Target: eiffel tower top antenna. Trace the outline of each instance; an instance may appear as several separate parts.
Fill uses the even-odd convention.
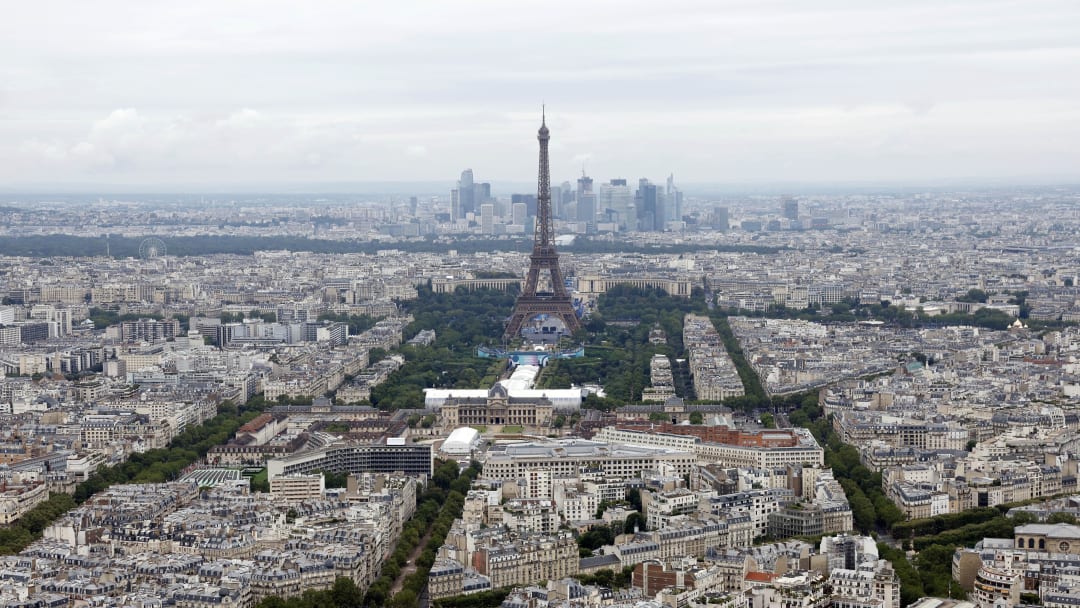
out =
[[[534,237],[534,249],[551,247],[553,236],[553,220],[551,211],[550,175],[548,149],[548,143],[550,139],[550,133],[546,125],[546,106],[542,104],[542,123],[537,136],[540,148],[539,161],[537,203],[537,227]]]

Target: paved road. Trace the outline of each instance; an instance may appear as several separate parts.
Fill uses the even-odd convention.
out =
[[[419,542],[409,557],[406,564],[401,570],[397,578],[391,588],[391,597],[402,590],[404,579],[409,575],[416,572],[416,560],[419,556],[430,539],[432,532],[431,528],[429,528]]]

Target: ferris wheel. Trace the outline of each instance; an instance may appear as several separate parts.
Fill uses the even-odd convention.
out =
[[[143,239],[139,247],[139,257],[144,260],[149,260],[165,256],[167,251],[165,243],[161,239],[154,237]]]

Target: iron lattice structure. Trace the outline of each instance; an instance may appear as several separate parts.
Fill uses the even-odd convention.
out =
[[[546,125],[546,117],[542,117],[542,123],[538,132],[539,150],[539,167],[536,222],[533,251],[530,255],[530,267],[524,288],[517,300],[504,334],[506,340],[517,338],[526,322],[540,315],[545,315],[560,318],[570,332],[580,329],[580,322],[574,309],[571,297],[566,288],[559,266],[559,259],[553,240],[553,222],[551,206],[550,178],[548,152],[549,131]],[[539,292],[538,287],[541,271],[546,271],[550,279],[551,292]]]

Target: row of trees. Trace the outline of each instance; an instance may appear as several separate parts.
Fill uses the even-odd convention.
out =
[[[739,403],[742,409],[752,409],[765,401],[767,397],[766,392],[757,374],[752,368],[732,330],[726,316],[719,312],[714,312],[711,319],[738,373],[743,385],[746,399]]]
[[[51,493],[47,500],[35,506],[18,520],[0,530],[0,554],[7,555],[18,553],[40,536],[46,527],[77,504],[71,496],[64,493]]]
[[[170,237],[167,242],[168,254],[178,256],[191,256],[215,254],[229,254],[250,255],[257,251],[282,250],[322,253],[361,253],[374,254],[389,247],[380,241],[327,240],[290,236],[256,236],[207,235]],[[57,235],[0,236],[0,249],[11,255],[43,258],[68,256],[83,257],[103,256],[107,253],[106,238]],[[394,249],[406,252],[445,253],[452,250],[467,254],[497,251],[529,252],[533,245],[533,238],[510,238],[496,239],[472,237],[453,239],[427,237],[393,244]],[[622,241],[607,241],[596,239],[579,239],[566,250],[583,253],[683,253],[707,249],[712,250],[766,254],[776,253],[781,248],[749,245],[686,244],[662,246],[635,246]],[[115,258],[138,257],[142,238],[111,235],[107,238],[109,254]],[[333,221],[327,217],[324,222]]]
[[[260,395],[253,398],[240,407],[226,400],[219,407],[219,413],[213,418],[197,426],[190,426],[172,440],[168,447],[131,455],[124,463],[100,468],[85,481],[77,486],[74,497],[80,504],[94,494],[115,484],[128,483],[161,483],[177,479],[185,468],[205,456],[211,447],[225,443],[236,432],[238,428],[258,415],[267,405]]]
[[[862,304],[850,299],[824,307],[813,305],[805,309],[795,309],[777,306],[766,311],[724,310],[722,314],[772,318],[795,319],[822,322],[852,322],[871,319],[882,321],[899,327],[912,328],[931,326],[958,325],[974,326],[997,330],[1006,330],[1014,320],[1009,314],[996,309],[982,308],[972,313],[953,313],[930,316],[923,313],[921,308],[912,309],[887,303]],[[1025,319],[1030,309],[1021,298],[1014,298],[1010,301],[1021,304],[1021,317]]]
[[[844,489],[852,509],[855,528],[866,534],[887,530],[905,518],[903,512],[883,493],[880,474],[871,471],[861,463],[857,449],[842,442],[834,431],[828,419],[824,417],[815,397],[812,404],[808,394],[788,418],[792,423],[809,428],[824,450],[825,465],[832,468],[835,477]]]
[[[917,548],[921,545],[925,546],[930,540],[944,538],[950,535],[959,537],[960,544],[970,544],[986,536],[996,536],[985,532],[986,528],[979,528],[983,524],[988,524],[988,528],[1001,527],[1001,521],[1010,510],[1032,501],[1024,501],[1016,503],[1005,503],[992,508],[986,507],[975,508],[957,513],[950,513],[927,518],[904,521],[893,525],[891,532],[893,537]],[[1059,523],[1077,524],[1077,518],[1069,513],[1052,513],[1045,522],[1052,524]],[[1007,519],[1014,526],[1033,521],[1033,517],[1026,513],[1017,513]],[[1005,536],[1013,536],[1011,531]],[[1033,501],[1045,500],[1041,498]]]
[[[881,489],[881,475],[871,471],[861,464],[857,450],[851,446],[843,443],[832,429],[829,420],[824,417],[815,396],[812,403],[808,394],[788,416],[792,424],[809,428],[825,451],[825,464],[833,469],[834,475],[844,489],[853,512],[854,527],[865,534],[876,534],[880,530],[887,530],[901,522],[905,516],[894,503],[884,495]],[[942,595],[949,593],[949,589],[940,592],[940,585],[933,581],[951,581],[951,573],[941,579],[937,563],[928,563],[925,570],[915,568],[904,552],[879,543],[879,556],[891,561],[901,581],[902,604],[906,605],[927,594]],[[955,593],[964,593],[958,586]],[[924,582],[924,578],[930,583],[930,588]]]
[[[454,596],[435,600],[433,604],[435,608],[498,608],[506,598],[512,590],[511,586],[465,595]]]
[[[464,498],[481,469],[480,464],[475,462],[461,472],[457,461],[447,460],[437,467],[428,486],[420,497],[420,502],[414,515],[404,527],[394,552],[383,567],[379,577],[368,590],[364,598],[364,605],[373,607],[386,605],[395,608],[416,608],[427,584],[428,573],[435,560],[437,550],[443,543],[455,519],[460,517],[464,503]],[[420,554],[415,561],[416,570],[405,577],[398,592],[392,595],[394,584],[421,542]]]
[[[927,518],[903,521],[893,525],[891,529],[891,534],[894,538],[902,540],[909,539],[919,536],[932,536],[967,525],[983,523],[1002,515],[1001,511],[995,508],[984,507],[971,509],[957,513],[950,513]]]
[[[185,468],[205,456],[209,449],[228,440],[240,426],[255,417],[266,405],[261,396],[256,396],[240,407],[226,400],[221,404],[217,415],[201,425],[188,427],[171,441],[168,447],[131,455],[125,463],[101,467],[84,482],[77,485],[73,496],[54,492],[46,502],[38,505],[17,521],[0,530],[0,554],[16,554],[40,537],[44,529],[67,511],[84,502],[94,494],[115,484],[132,483],[160,483],[177,479]]]
[[[967,524],[955,529],[948,530],[934,535],[917,537],[903,540],[903,546],[913,548],[921,553],[935,546],[944,546],[948,548],[950,557],[955,548],[963,546],[971,546],[984,538],[1012,538],[1016,525],[1033,522],[1035,517],[1025,513],[1010,517],[1001,514],[985,522]]]
[[[886,543],[879,542],[877,546],[879,557],[890,561],[901,582],[901,606],[908,606],[927,594],[919,572],[908,558],[905,552]],[[951,572],[950,572],[945,580],[951,580]]]
[[[129,313],[121,314],[117,311],[99,307],[91,307],[88,312],[88,317],[94,324],[95,329],[104,329],[112,325],[116,325],[123,321],[137,320],[143,318],[163,319],[164,317],[159,314],[147,313],[141,314]]]
[[[952,313],[923,318],[921,325],[970,325],[999,331],[1008,329],[1014,321],[1013,317],[1002,311],[988,308],[982,308],[970,314],[960,313]]]
[[[369,315],[337,313],[324,312],[318,316],[318,321],[343,322],[348,325],[350,335],[357,335],[373,327],[380,319]]]

